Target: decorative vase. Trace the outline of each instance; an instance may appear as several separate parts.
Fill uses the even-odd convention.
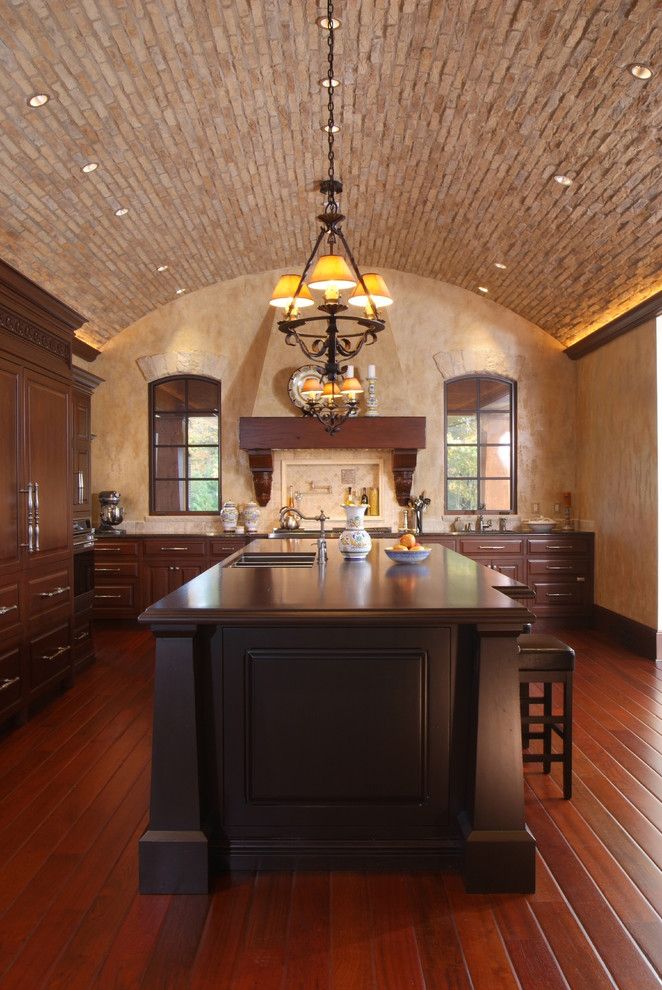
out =
[[[339,548],[344,558],[348,560],[363,559],[370,551],[372,544],[371,537],[364,527],[364,515],[368,506],[361,504],[359,505],[343,505],[346,515],[346,528],[339,537]]]
[[[257,532],[260,515],[260,511],[256,502],[251,501],[246,504],[243,514],[246,532],[251,533]]]
[[[224,531],[229,532],[235,532],[239,514],[236,504],[230,500],[224,502],[224,503],[220,513],[220,517],[222,521]]]

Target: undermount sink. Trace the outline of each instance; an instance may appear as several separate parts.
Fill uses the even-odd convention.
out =
[[[281,553],[253,552],[245,552],[234,562],[233,567],[250,568],[271,568],[278,567],[301,568],[311,567],[316,558],[316,552],[285,552]]]

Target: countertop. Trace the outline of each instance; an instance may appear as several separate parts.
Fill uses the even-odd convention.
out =
[[[117,533],[95,532],[95,540],[114,540],[123,539],[132,540],[148,538],[163,539],[208,539],[241,538],[250,540],[265,539],[271,535],[267,532],[253,533],[221,532],[172,532],[145,531],[138,533]],[[534,537],[565,536],[593,536],[594,532],[587,530],[554,530],[548,533],[539,533],[529,530],[508,530],[504,532],[496,530],[487,530],[480,532],[473,530],[466,531],[432,531],[418,534],[424,543],[426,538],[446,537],[455,538],[465,537],[500,538],[529,536]],[[403,531],[385,533],[384,528],[372,530],[368,526],[368,532],[377,534],[379,538],[384,537],[395,543],[396,539]],[[293,530],[293,538],[315,539],[319,534],[319,530]],[[343,527],[335,527],[326,531],[327,538],[337,538],[343,530]],[[278,535],[277,539],[282,540],[288,538]]]
[[[439,545],[434,546],[427,560],[418,564],[406,565],[392,563],[383,551],[394,543],[391,538],[374,540],[372,549],[364,561],[346,561],[331,547],[328,561],[322,568],[315,562],[308,568],[243,569],[231,566],[243,549],[224,562],[211,568],[148,608],[139,618],[144,623],[160,625],[170,623],[216,624],[286,622],[301,624],[328,615],[334,623],[342,618],[364,621],[400,621],[409,615],[419,623],[497,621],[523,623],[529,621],[530,614],[521,604],[499,592],[498,587],[519,587],[518,582]],[[268,540],[253,541],[251,552],[281,553],[311,550],[310,541],[296,539]]]

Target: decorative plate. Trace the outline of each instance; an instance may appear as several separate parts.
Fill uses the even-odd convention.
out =
[[[290,399],[294,405],[301,409],[305,407],[306,403],[306,399],[301,394],[301,388],[306,379],[311,377],[321,381],[321,375],[319,369],[315,366],[302,366],[295,371],[291,376],[288,383],[288,392]]]

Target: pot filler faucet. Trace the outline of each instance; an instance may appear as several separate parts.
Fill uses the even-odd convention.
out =
[[[286,506],[280,509],[279,516],[281,526],[284,526],[284,519],[286,514],[295,515],[300,520],[315,521],[320,523],[320,534],[317,540],[317,561],[319,565],[323,565],[328,559],[327,546],[325,532],[325,523],[330,517],[327,516],[322,508],[320,508],[320,514],[313,517],[303,515],[297,508]]]

